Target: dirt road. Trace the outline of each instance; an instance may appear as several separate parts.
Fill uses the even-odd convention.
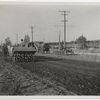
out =
[[[57,86],[56,84],[45,78],[43,78],[37,75],[33,71],[29,69],[30,70],[25,69],[21,66],[18,66],[18,63],[15,63],[11,61],[9,57],[8,57],[4,59],[1,56],[0,58],[0,95],[76,95],[76,94],[69,91],[61,86]],[[35,67],[34,64],[35,63],[26,63],[30,65],[31,64]],[[23,63],[21,64],[25,65],[27,64]]]
[[[34,73],[40,77],[44,79],[47,79],[54,83],[58,86],[61,86],[69,91],[73,92],[79,95],[100,95],[100,63],[91,62],[81,61],[72,60],[51,57],[41,56],[39,56],[39,55],[35,57],[35,65],[33,62],[29,63],[16,63],[20,66],[31,71],[33,73]]]

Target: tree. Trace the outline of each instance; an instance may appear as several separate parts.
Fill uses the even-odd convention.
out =
[[[5,44],[8,45],[12,45],[11,41],[9,37],[8,36],[5,40]]]
[[[86,36],[85,38],[82,34],[77,40],[76,38],[76,43],[79,44],[81,49],[87,48],[86,41],[87,41]]]
[[[82,34],[77,40],[76,38],[76,42],[79,43],[83,43],[87,41],[87,40]]]
[[[29,35],[25,35],[24,40],[24,42],[25,44],[30,42],[30,38]]]
[[[50,45],[47,43],[46,42],[43,46],[43,51],[44,51],[48,52],[50,48]]]

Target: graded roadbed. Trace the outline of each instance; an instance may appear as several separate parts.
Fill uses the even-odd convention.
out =
[[[57,86],[53,83],[52,83],[48,80],[47,79],[43,79],[39,77],[33,73],[31,73],[31,72],[20,67],[13,63],[9,63],[5,61],[0,58],[0,95],[77,95],[73,93],[68,91],[61,87]]]

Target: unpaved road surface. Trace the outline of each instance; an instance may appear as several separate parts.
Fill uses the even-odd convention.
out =
[[[43,79],[46,79],[55,84],[57,85],[55,86],[59,86],[78,95],[100,95],[100,63],[92,62],[80,61],[68,59],[64,59],[52,57],[47,57],[43,55],[39,56],[40,55],[36,56],[35,57],[35,65],[33,62],[27,63],[16,63],[18,66],[23,67],[23,68],[28,70],[32,72],[30,73],[35,73],[35,74]]]
[[[43,78],[39,76],[38,76],[32,71],[25,69],[24,70],[22,66],[18,66],[18,62],[17,64],[10,61],[8,58],[4,60],[2,59],[4,58],[0,57],[0,95],[75,95],[77,94],[68,91],[64,88],[62,86],[58,86],[54,83],[45,78]],[[21,64],[26,65],[26,63],[21,63]],[[27,64],[31,65],[31,63],[27,63]],[[33,65],[34,67],[34,63],[32,63],[32,67]]]

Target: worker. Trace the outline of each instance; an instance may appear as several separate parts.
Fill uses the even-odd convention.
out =
[[[3,56],[6,57],[8,56],[8,48],[6,44],[3,45],[3,51],[2,49],[3,53]]]

